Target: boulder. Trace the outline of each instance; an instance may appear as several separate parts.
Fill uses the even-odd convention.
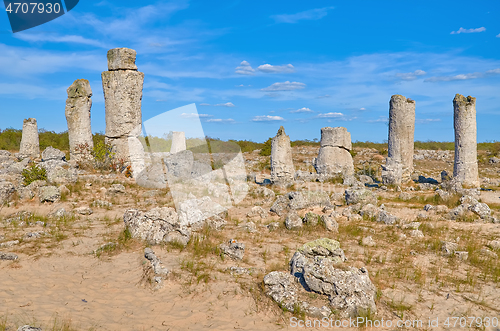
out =
[[[59,200],[61,196],[61,194],[59,188],[55,186],[43,186],[38,189],[38,194],[40,203],[47,202],[55,202]]]
[[[66,159],[65,153],[51,146],[48,146],[42,153],[42,162],[53,160],[60,161],[65,161]]]
[[[15,191],[15,188],[13,184],[9,182],[0,182],[0,206],[9,201]]]
[[[291,275],[285,272],[273,271],[264,277],[264,281],[265,293],[281,306],[285,308],[290,311],[294,311],[297,303],[298,293],[298,288],[295,282],[295,278]]]
[[[124,215],[124,222],[133,237],[145,240],[152,244],[159,244],[163,242],[179,241],[182,245],[187,245],[190,238],[190,230],[180,224],[176,211],[172,208],[168,207],[157,207],[147,212],[143,212],[138,210],[132,209],[126,211]]]
[[[299,229],[303,227],[303,223],[302,218],[294,211],[290,211],[286,217],[285,222],[285,227],[289,230],[294,230]]]
[[[363,205],[370,204],[377,205],[377,197],[374,192],[366,188],[362,187],[353,187],[345,190],[345,199],[347,204],[350,205],[358,204],[359,203]]]
[[[305,244],[295,253],[290,262],[291,274],[297,277],[306,290],[311,291],[328,296],[331,305],[333,309],[338,311],[341,318],[354,317],[368,313],[366,312],[376,313],[375,297],[376,293],[376,289],[369,278],[368,271],[364,268],[359,269],[354,267],[340,268],[336,266],[346,260],[344,253],[337,241],[325,238]]]

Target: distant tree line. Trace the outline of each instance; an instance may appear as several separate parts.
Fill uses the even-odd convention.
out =
[[[223,141],[217,138],[205,137],[205,139],[199,138],[187,138],[186,143],[187,149],[200,153],[206,153],[208,148],[212,153],[225,152],[237,152],[234,146],[238,145],[242,152],[248,152],[256,150],[260,150],[260,155],[267,156],[271,154],[271,138],[261,143],[248,140],[233,140]],[[69,140],[67,130],[60,133],[39,129],[39,137],[40,149],[43,151],[46,147],[51,146],[62,151],[69,151]],[[0,150],[18,151],[20,146],[22,130],[10,128],[4,130],[0,130]],[[171,146],[171,134],[164,137],[153,137],[141,138],[143,143],[149,146],[150,150],[154,152],[169,151]],[[454,142],[420,141],[415,141],[414,145],[415,149],[438,150],[454,150]],[[388,146],[387,142],[379,143],[366,141],[364,142],[357,141],[353,143],[353,147],[374,148],[382,154],[387,153]],[[478,149],[487,151],[492,155],[500,155],[500,141],[478,143]],[[290,146],[308,146],[319,147],[320,143],[318,139],[310,140],[306,139],[292,141]],[[104,133],[93,133],[94,145],[98,142],[104,143]]]

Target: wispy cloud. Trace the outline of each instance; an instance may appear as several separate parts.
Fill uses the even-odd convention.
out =
[[[448,76],[441,76],[431,77],[427,79],[424,80],[424,82],[441,82],[458,81],[475,79],[482,78],[489,76],[500,74],[500,68],[496,69],[488,70],[484,72],[477,72],[465,74],[461,74]]]
[[[498,38],[500,38],[500,34],[499,34],[495,36]]]
[[[206,122],[221,123],[234,123],[235,121],[235,120],[230,118],[226,119],[219,119],[216,118],[212,119],[207,119]]]
[[[306,85],[306,84],[298,82],[293,82],[287,81],[285,82],[278,82],[273,84],[266,88],[260,89],[263,91],[288,91],[300,89],[304,89]]]
[[[388,123],[389,121],[389,119],[387,117],[383,116],[379,117],[378,119],[368,120],[365,122],[372,123]]]
[[[321,113],[317,115],[317,117],[322,118],[339,118],[344,117],[344,114],[339,112],[329,112],[327,113]]]
[[[426,72],[422,70],[415,70],[414,72],[404,73],[397,73],[396,76],[401,79],[409,81],[417,79],[420,76],[426,75]]]
[[[200,103],[199,106],[207,106],[224,107],[235,107],[235,105],[231,102],[228,102],[226,103],[215,104],[213,105],[206,103]]]
[[[325,7],[321,8],[312,9],[297,13],[293,14],[286,14],[274,15],[270,17],[277,23],[296,23],[302,20],[317,20],[321,19],[327,15],[329,10],[334,9],[334,7]]]
[[[269,73],[291,73],[295,71],[294,65],[290,64],[280,66],[267,64],[263,64],[265,65],[261,65],[256,69],[262,72]]]
[[[440,119],[417,119],[414,121],[418,124],[424,124],[434,122],[439,122],[442,120]]]
[[[276,121],[283,121],[284,119],[285,118],[278,116],[265,115],[261,116],[255,116],[252,120],[252,121],[257,122]]]
[[[313,112],[310,108],[304,107],[296,110],[289,111],[291,112],[289,113],[309,113]]]
[[[213,117],[213,115],[207,114],[188,113],[182,113],[180,116],[184,118],[206,118]]]
[[[255,71],[247,61],[242,61],[240,64],[240,66],[236,67],[235,71],[237,74],[248,75],[254,75]]]
[[[226,103],[216,104],[213,106],[226,107],[235,107],[235,106],[232,102],[228,102]]]
[[[470,33],[477,33],[481,32],[486,31],[486,28],[484,27],[477,28],[465,29],[462,26],[460,29],[456,31],[452,31],[450,34]]]
[[[107,46],[103,43],[99,41],[91,39],[86,38],[78,35],[60,35],[44,33],[29,33],[23,32],[21,33],[14,34],[14,37],[25,41],[32,42],[42,42],[65,43],[72,43],[88,45],[95,46],[101,48],[106,48]]]

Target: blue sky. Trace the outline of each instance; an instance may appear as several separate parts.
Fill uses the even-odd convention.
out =
[[[320,137],[320,127],[344,125],[351,133],[353,141],[382,141],[387,139],[388,104],[392,94],[401,94],[416,100],[416,140],[453,141],[453,98],[456,93],[477,97],[478,141],[500,140],[500,1],[226,1],[81,1],[70,13],[45,24],[16,34],[11,32],[6,12],[0,16],[0,129],[22,127],[23,118],[36,117],[40,127],[58,132],[66,130],[64,110],[67,89],[75,79],[84,78],[89,80],[93,91],[92,128],[94,132],[105,131],[104,102],[100,74],[107,69],[106,51],[116,47],[129,47],[138,51],[136,65],[145,75],[142,109],[144,121],[171,109],[195,103],[206,135],[223,139],[243,139],[262,141],[275,134],[281,124],[292,139],[312,139]]]

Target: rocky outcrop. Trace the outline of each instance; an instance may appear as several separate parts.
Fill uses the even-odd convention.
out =
[[[180,224],[177,213],[173,208],[165,207],[158,207],[146,212],[144,212],[134,209],[127,210],[124,215],[124,222],[133,237],[145,240],[152,244],[159,244],[163,242],[172,242],[176,241],[186,246],[190,238],[191,230]]]
[[[376,313],[375,297],[376,289],[370,279],[366,268],[343,267],[339,266],[346,260],[343,250],[340,247],[340,243],[332,239],[322,238],[305,244],[295,253],[290,262],[291,274],[295,276],[307,291],[311,291],[328,296],[332,310],[337,310],[342,318],[351,317],[355,317],[368,312]]]
[[[73,83],[67,90],[68,97],[66,101],[65,114],[67,120],[70,152],[70,160],[76,162],[88,161],[91,157],[90,153],[93,148],[93,143],[91,127],[91,113],[92,99],[91,101],[92,91],[89,82],[85,79],[76,79]]]
[[[38,131],[37,122],[35,118],[29,118],[24,120],[23,125],[22,136],[19,153],[25,157],[38,157],[40,153],[39,144],[39,138]]]
[[[290,185],[293,181],[295,172],[292,157],[292,151],[290,143],[290,139],[288,135],[286,135],[283,126],[281,126],[276,135],[272,140],[270,161],[271,165],[271,182],[280,185]]]
[[[390,100],[389,121],[388,148],[388,155],[385,166],[383,166],[382,178],[384,184],[400,184],[404,178],[405,182],[410,179],[411,174],[413,171],[414,140],[415,120],[415,101],[400,95],[393,95]]]
[[[477,136],[476,113],[476,98],[469,96],[467,98],[457,93],[453,101],[454,111],[455,148],[455,154],[453,180],[466,187],[479,187],[480,183],[479,180],[477,156]]]
[[[186,150],[186,144],[185,133],[183,132],[175,132],[174,130],[172,137],[172,143],[170,151],[170,153],[177,153]]]
[[[351,136],[345,127],[325,127],[321,129],[321,141],[318,156],[314,161],[313,164],[318,174],[327,176],[344,175],[344,181],[350,181],[350,180],[354,174],[354,168],[352,156],[350,152],[352,149]]]
[[[136,53],[134,50],[125,48],[116,48],[108,51],[108,70],[102,73],[102,80],[105,103],[106,134],[105,142],[113,145],[116,158],[132,164],[133,171],[134,175],[142,170],[141,165],[144,158],[144,150],[138,138],[142,130],[142,124],[141,105],[144,74],[138,71],[135,63]]]
[[[275,201],[270,209],[270,211],[275,213],[279,216],[283,216],[292,210],[298,210],[314,206],[330,206],[330,200],[329,196],[327,192],[315,191],[309,191],[305,192],[293,191],[277,197],[276,201]]]

